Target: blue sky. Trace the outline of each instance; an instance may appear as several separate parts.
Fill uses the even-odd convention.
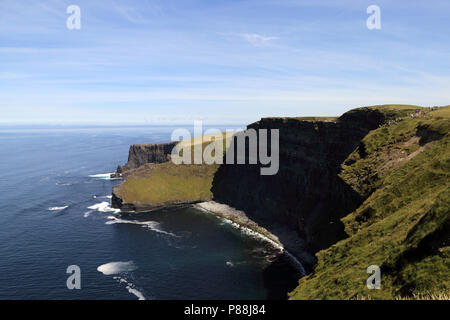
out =
[[[0,123],[105,124],[177,124],[203,120],[207,124],[245,124],[267,116],[339,115],[353,107],[389,103],[429,105],[450,105],[450,0],[419,1],[343,0],[222,0],[208,1],[188,0],[176,1],[112,0],[106,1],[66,0],[0,0]],[[66,8],[73,3],[81,8],[81,30],[68,30],[66,26]],[[373,3],[381,8],[381,30],[366,29],[367,7]]]

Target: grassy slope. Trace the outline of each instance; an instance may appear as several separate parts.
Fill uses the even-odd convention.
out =
[[[171,162],[159,164],[147,164],[131,172],[120,186],[120,190],[117,195],[120,196],[125,203],[133,203],[139,205],[159,204],[169,202],[189,202],[209,199],[212,197],[211,188],[214,175],[218,168],[217,164],[208,165],[204,164],[193,165],[187,165],[183,164],[177,165]],[[211,135],[210,135],[180,142],[180,146],[191,148],[192,161],[193,163],[194,145],[202,144],[202,151],[210,143]],[[222,137],[231,137],[232,133],[224,133]],[[227,140],[223,140],[224,151],[227,145]]]
[[[349,237],[322,251],[317,254],[318,263],[312,274],[300,280],[299,285],[290,295],[290,299],[347,299],[368,296],[381,299],[391,299],[399,296],[446,292],[450,291],[450,254],[448,244],[450,189],[450,121],[448,117],[449,108],[433,111],[414,119],[409,116],[410,112],[403,113],[406,108],[402,106],[400,116],[406,116],[403,120],[382,127],[369,133],[364,139],[360,147],[352,153],[343,165],[341,178],[367,199],[357,210],[342,219]],[[380,265],[382,273],[382,290],[367,290],[366,285],[366,268],[370,265]],[[419,132],[426,132],[421,145],[416,134],[420,128]],[[396,112],[395,107],[390,106],[388,112]],[[427,140],[440,138],[426,145]]]
[[[212,195],[210,190],[212,186],[212,180],[219,165],[176,165],[170,162],[154,165],[146,165],[141,167],[128,176],[125,182],[121,185],[119,195],[125,203],[144,204],[156,204],[174,201],[185,202],[210,199]]]

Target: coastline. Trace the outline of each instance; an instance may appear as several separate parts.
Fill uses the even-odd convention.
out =
[[[212,200],[205,202],[201,202],[193,205],[195,208],[207,213],[212,214],[222,219],[226,222],[239,229],[245,233],[259,238],[267,242],[280,251],[280,255],[285,254],[299,270],[302,276],[308,275],[302,262],[304,260],[287,249],[277,236],[252,220],[242,211],[221,203]]]
[[[116,209],[118,214],[127,213],[151,212],[165,208],[170,208],[187,206],[191,206],[199,210],[215,216],[246,234],[260,239],[268,243],[275,249],[279,250],[280,255],[285,254],[292,262],[301,273],[302,277],[307,275],[307,272],[303,263],[309,263],[308,259],[302,260],[309,255],[298,255],[298,253],[294,254],[289,250],[284,245],[277,236],[247,217],[246,213],[236,209],[225,204],[219,203],[212,200],[199,202],[184,202],[177,205],[168,206],[164,205],[150,208],[139,208],[143,210],[126,210]],[[111,209],[115,209],[112,205]],[[306,267],[309,268],[308,264]]]

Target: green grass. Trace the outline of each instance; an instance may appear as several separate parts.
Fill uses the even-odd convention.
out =
[[[294,118],[299,120],[306,121],[333,121],[337,120],[338,117],[330,116],[325,116],[317,117],[319,116],[313,117],[309,116],[311,117],[296,117]]]
[[[450,106],[446,106],[444,107],[436,108],[430,112],[430,116],[436,117],[440,117],[449,119],[450,117]]]
[[[211,189],[214,173],[217,171],[218,165],[176,165],[170,162],[160,164],[152,165],[146,165],[137,169],[127,177],[120,187],[119,195],[125,203],[144,204],[157,204],[176,201],[182,202],[186,202],[211,199]]]
[[[425,109],[425,107],[420,106],[416,105],[412,105],[396,104],[387,104],[383,105],[377,105],[367,107],[370,108],[380,110],[395,110],[399,111],[404,110],[410,110]]]
[[[120,197],[125,203],[132,203],[136,205],[158,205],[173,202],[183,202],[204,201],[212,198],[211,188],[214,175],[220,165],[216,164],[179,164],[177,165],[170,161],[165,163],[157,164],[149,164],[139,167],[128,174],[125,181],[120,185],[119,190],[116,195]],[[194,146],[202,144],[202,152],[211,142],[212,135],[209,135],[180,142],[180,145],[191,150],[191,163],[194,163]],[[225,152],[227,145],[226,137],[231,137],[232,133],[222,133],[223,151]],[[183,151],[179,153],[182,155]]]
[[[450,257],[448,248],[440,238],[448,236],[450,204],[450,121],[425,115],[420,118],[404,118],[396,124],[382,127],[369,133],[363,140],[360,148],[350,155],[343,166],[341,177],[356,191],[366,199],[359,208],[342,219],[348,238],[340,241],[329,248],[317,253],[318,262],[312,274],[300,280],[298,286],[290,295],[290,299],[349,299],[370,296],[375,299],[394,299],[399,296],[406,297],[422,294],[426,292],[448,292],[450,288]],[[380,265],[382,274],[382,290],[370,290],[366,288],[366,268],[370,265]],[[419,150],[418,139],[413,139],[420,128],[436,139],[411,158],[407,158],[411,153]],[[405,152],[399,165],[386,168],[386,162],[397,161],[401,151]],[[409,142],[412,152],[408,153],[402,147]]]
[[[438,292],[434,293],[428,292],[424,292],[426,293],[414,294],[410,296],[399,296],[395,297],[395,300],[450,300],[450,292]],[[369,295],[365,296],[358,296],[353,300],[375,300]]]
[[[411,114],[415,114],[417,112],[425,112],[429,109],[421,106],[412,105],[392,104],[387,104],[385,105],[380,105],[370,106],[366,108],[380,111],[380,112],[384,113],[387,118],[389,119],[389,118],[393,119],[398,118],[405,117]]]
[[[297,288],[290,293],[290,299],[358,299],[362,298],[379,299],[404,299],[422,297],[446,297],[450,289],[450,250],[448,244],[450,201],[450,108],[426,108],[404,105],[384,105],[368,107],[379,110],[392,120],[366,135],[357,149],[349,155],[342,165],[341,179],[361,196],[364,200],[359,208],[342,218],[347,238],[317,253],[317,264],[311,274],[301,279]],[[210,199],[212,180],[219,165],[177,165],[170,162],[156,165],[146,165],[132,172],[121,185],[119,195],[126,202],[138,204],[157,204],[174,201],[185,202]],[[366,268],[370,265],[380,265],[382,274],[382,290],[369,290],[366,286]],[[305,117],[314,122],[323,117]]]
[[[302,117],[269,117],[263,118],[260,120],[268,119],[272,119],[270,120],[276,119],[285,120],[289,120],[294,119],[292,120],[307,121],[315,122],[320,121],[329,122],[337,120],[339,118],[336,116],[304,116]]]

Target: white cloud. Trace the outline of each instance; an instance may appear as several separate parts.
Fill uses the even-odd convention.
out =
[[[0,72],[0,80],[9,80],[20,79],[31,78],[35,76],[36,75],[21,73],[4,72]]]
[[[280,39],[277,37],[269,36],[265,36],[258,34],[254,34],[243,33],[239,34],[240,37],[247,41],[254,46],[263,46],[267,44],[270,41]]]

